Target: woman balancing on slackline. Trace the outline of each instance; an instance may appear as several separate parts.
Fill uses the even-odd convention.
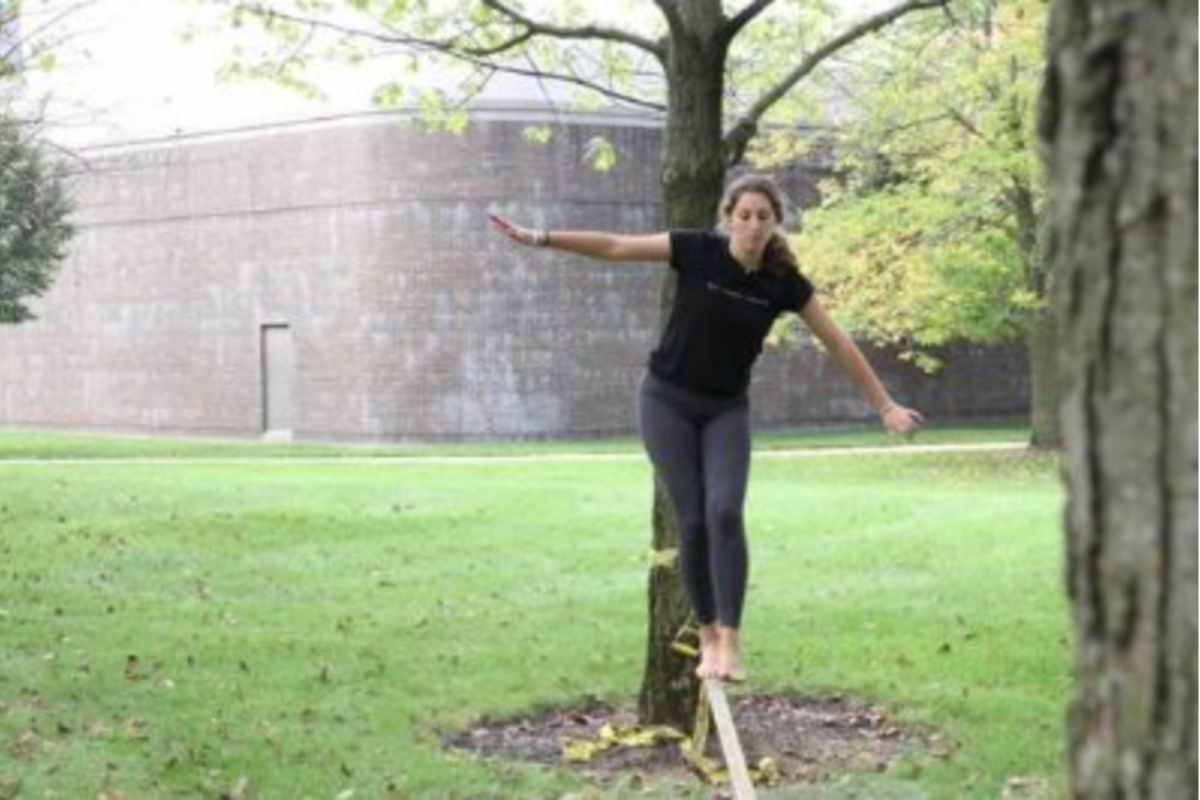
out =
[[[678,284],[667,325],[638,391],[638,421],[645,447],[673,503],[680,529],[682,577],[700,626],[701,658],[696,674],[703,679],[744,680],[737,637],[746,585],[748,561],[742,513],[750,461],[748,388],[751,367],[775,318],[784,311],[797,312],[857,384],[891,433],[910,434],[923,419],[919,413],[894,402],[852,339],[839,329],[819,303],[780,230],[784,206],[782,193],[768,177],[749,175],[732,182],[720,204],[718,230],[681,230],[633,236],[594,231],[527,230],[495,215],[488,215],[495,228],[520,244],[555,248],[611,261],[666,261],[678,274]]]

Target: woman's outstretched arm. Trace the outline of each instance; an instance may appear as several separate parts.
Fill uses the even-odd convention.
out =
[[[803,320],[855,382],[879,415],[885,427],[892,433],[912,434],[924,419],[918,411],[901,406],[893,400],[853,339],[840,329],[821,305],[817,297],[812,297],[805,305],[801,313]]]
[[[523,245],[550,247],[594,258],[613,261],[667,261],[670,257],[670,238],[667,232],[642,235],[622,235],[599,231],[547,231],[521,227],[498,215],[488,213],[488,218],[495,230]]]

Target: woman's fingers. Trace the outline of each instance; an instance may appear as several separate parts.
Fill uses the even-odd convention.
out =
[[[497,215],[489,213],[487,216],[494,228],[503,233],[510,234],[514,231],[514,226],[505,219]]]
[[[890,432],[898,434],[907,435],[914,433],[923,420],[923,416],[915,410],[897,406],[888,412],[885,421],[885,425]]]
[[[523,244],[528,244],[530,238],[528,233],[525,229],[513,224],[506,219],[496,214],[488,213],[487,218],[495,229],[517,242]]]

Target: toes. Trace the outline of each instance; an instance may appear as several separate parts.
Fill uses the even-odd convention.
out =
[[[734,665],[722,670],[721,678],[726,681],[733,683],[742,683],[747,679],[747,675],[744,669],[739,665]]]

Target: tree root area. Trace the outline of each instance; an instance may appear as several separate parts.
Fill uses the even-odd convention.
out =
[[[820,697],[742,694],[730,696],[735,723],[748,766],[754,768],[765,758],[773,761],[774,785],[821,783],[846,774],[896,770],[902,763],[917,764],[922,756],[949,757],[954,746],[941,735],[901,724],[880,707],[839,695]],[[674,741],[651,746],[614,746],[578,763],[563,760],[563,740],[598,739],[605,724],[622,731],[637,723],[633,707],[615,707],[592,697],[571,708],[544,708],[528,714],[502,719],[482,718],[464,730],[442,734],[444,745],[485,758],[533,762],[582,772],[602,786],[621,779],[650,784],[693,775]],[[715,724],[710,726],[705,756],[724,766]]]

